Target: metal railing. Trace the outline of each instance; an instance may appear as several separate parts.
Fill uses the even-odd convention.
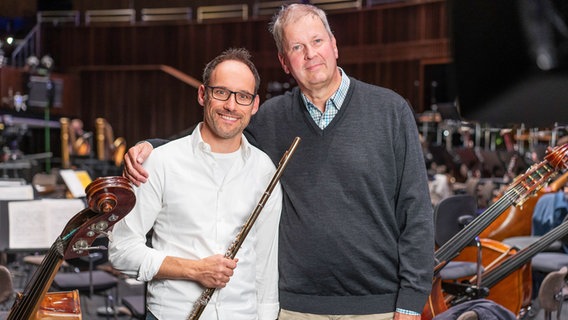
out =
[[[38,23],[32,29],[26,36],[18,45],[14,50],[11,55],[10,61],[8,61],[8,64],[15,67],[23,67],[25,64],[28,57],[33,55],[38,57],[40,54],[40,28]]]

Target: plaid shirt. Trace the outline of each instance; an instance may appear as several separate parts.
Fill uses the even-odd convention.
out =
[[[341,83],[338,89],[326,102],[325,107],[325,111],[321,112],[302,92],[302,98],[306,106],[308,111],[318,126],[323,130],[333,119],[340,109],[344,100],[350,84],[350,80],[349,78],[342,69],[338,67],[340,71],[341,75]]]

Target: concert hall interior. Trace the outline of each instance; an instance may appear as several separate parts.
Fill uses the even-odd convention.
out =
[[[6,277],[0,274],[0,319],[6,319],[15,306],[16,292],[80,290],[78,298],[83,319],[143,319],[144,284],[115,270],[108,260],[104,231],[76,257],[49,263],[53,242],[74,215],[94,208],[89,207],[102,196],[88,187],[103,179],[122,175],[126,150],[146,138],[178,139],[204,117],[197,98],[204,65],[225,49],[241,46],[249,50],[262,80],[258,93],[262,102],[298,86],[292,75],[283,72],[267,23],[283,3],[308,2],[325,9],[339,48],[338,64],[348,76],[392,90],[404,97],[413,110],[427,170],[435,225],[437,261],[430,298],[421,317],[428,320],[465,302],[486,298],[515,314],[518,319],[549,319],[561,312],[557,319],[568,319],[568,161],[568,2],[564,0],[328,0],[300,1],[230,0],[1,0],[0,13],[0,271],[9,273]],[[130,186],[112,178],[105,187],[129,198]],[[85,275],[83,281],[69,287],[63,285],[65,275]],[[35,272],[51,267],[47,281],[42,283]],[[94,290],[92,284],[107,278],[111,281]],[[550,202],[556,194],[564,206]],[[449,201],[460,198],[465,200],[449,206]]]

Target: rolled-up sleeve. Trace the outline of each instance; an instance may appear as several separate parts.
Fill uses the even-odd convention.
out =
[[[109,243],[109,260],[114,268],[128,275],[136,278],[140,281],[150,281],[158,272],[162,263],[166,256],[164,252],[157,251],[147,245],[147,234],[151,230],[156,219],[161,209],[161,192],[158,187],[161,176],[159,171],[153,166],[152,156],[145,162],[145,167],[153,178],[146,183],[135,189],[136,199],[144,199],[144,201],[138,201],[131,212],[114,226]]]

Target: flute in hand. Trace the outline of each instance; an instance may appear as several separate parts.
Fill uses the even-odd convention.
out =
[[[275,173],[257,205],[252,213],[248,218],[233,242],[227,250],[224,256],[230,259],[234,259],[237,253],[256,220],[279,180],[291,157],[295,151],[301,139],[296,137],[289,148],[284,154],[279,163]],[[195,302],[191,313],[188,318],[188,320],[197,320],[201,315],[216,289],[217,288],[206,288]]]

